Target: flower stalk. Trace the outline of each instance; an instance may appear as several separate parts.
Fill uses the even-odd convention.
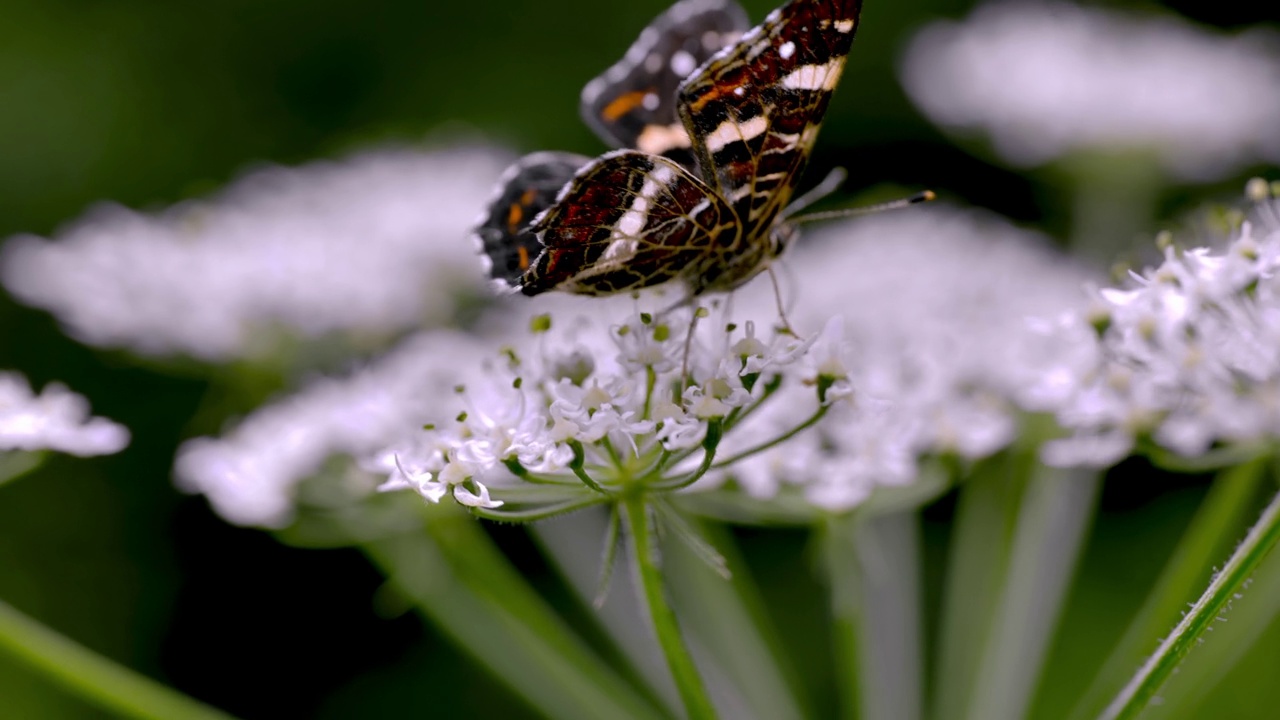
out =
[[[658,641],[678,690],[689,720],[714,720],[717,716],[692,657],[686,646],[674,613],[667,599],[662,572],[658,564],[658,543],[651,526],[650,509],[642,497],[625,498],[622,503],[631,537],[631,551],[643,597]]]
[[[362,549],[424,617],[547,717],[586,720],[609,717],[655,720],[663,715],[616,674],[573,633],[492,543],[479,524],[466,514],[436,509],[419,528],[366,543]]]
[[[1133,668],[1141,664],[1151,641],[1180,616],[1180,612],[1211,570],[1211,564],[1228,550],[1223,545],[1235,539],[1236,528],[1245,525],[1245,513],[1257,496],[1258,488],[1265,474],[1266,459],[1256,458],[1250,462],[1226,469],[1219,474],[1143,605],[1069,717],[1073,720],[1088,720],[1095,717],[1120,688]]]
[[[996,621],[990,625],[976,675],[974,692],[967,717],[977,720],[1011,720],[1026,717],[1075,567],[1092,519],[1101,477],[1096,471],[1078,469],[1064,470],[1038,466],[1022,499],[1009,562],[994,610]]]
[[[1100,716],[1102,720],[1130,720],[1139,716],[1150,704],[1155,695],[1195,645],[1227,609],[1231,601],[1238,596],[1258,566],[1280,540],[1280,492],[1264,510],[1262,515],[1200,597],[1191,607],[1169,636],[1162,641],[1159,646]]]
[[[918,720],[923,714],[923,651],[921,595],[921,549],[916,513],[911,510],[884,514],[850,513],[830,519],[825,528],[825,552],[835,630],[835,650],[845,717],[867,720]]]
[[[141,720],[231,720],[232,716],[154,681],[136,672],[110,660],[55,632],[0,600],[0,648],[76,695],[103,709],[123,717]]]

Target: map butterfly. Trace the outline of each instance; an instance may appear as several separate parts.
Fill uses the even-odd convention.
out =
[[[678,280],[693,294],[734,289],[765,270],[795,236],[795,226],[787,221],[786,209],[800,179],[857,28],[862,0],[791,0],[745,33],[746,15],[732,0],[681,0],[649,25],[619,62],[583,89],[582,112],[589,125],[608,143],[621,148],[593,160],[568,153],[539,153],[525,157],[506,172],[476,231],[493,278],[529,296],[552,290],[602,296]]]

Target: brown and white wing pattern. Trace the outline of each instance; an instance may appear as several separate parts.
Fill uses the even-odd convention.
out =
[[[769,15],[762,24],[733,41],[746,18],[733,0],[681,0],[646,29],[620,63],[585,88],[582,108],[587,120],[608,142],[640,149],[609,152],[571,175],[583,158],[560,154],[539,154],[517,164],[477,230],[494,276],[529,296],[552,290],[603,296],[681,280],[694,293],[731,290],[759,273],[784,245],[774,224],[796,189],[833,91],[839,79],[858,24],[862,0],[792,0]],[[725,46],[699,66],[697,62],[715,46]],[[528,228],[519,224],[541,209]]]
[[[535,219],[532,228],[544,247],[520,282],[520,291],[529,296],[552,290],[591,295],[603,295],[653,286],[678,278],[694,281],[719,254],[733,251],[740,238],[739,227],[731,207],[680,164],[664,157],[626,150],[606,154],[582,169],[562,191],[553,206]]]
[[[576,154],[557,152],[539,152],[524,157],[508,168],[499,179],[497,190],[478,220],[473,235],[486,262],[488,274],[503,285],[514,287],[542,249],[542,245],[528,227],[535,217],[553,204],[560,191],[590,159]]]
[[[581,113],[586,123],[608,144],[617,148],[634,148],[646,153],[664,155],[691,168],[692,158],[688,134],[676,111],[676,93],[680,83],[714,54],[736,41],[750,26],[746,12],[733,0],[681,0],[660,15],[646,27],[621,60],[586,85],[581,96]]]
[[[693,152],[706,181],[732,205],[744,225],[743,236],[754,239],[767,232],[776,216],[788,202],[798,184],[832,94],[840,78],[859,20],[862,0],[793,0],[770,14],[765,21],[716,56],[685,81],[678,92],[678,109],[691,137]]]

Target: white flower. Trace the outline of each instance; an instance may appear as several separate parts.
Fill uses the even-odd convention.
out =
[[[1056,409],[1058,421],[1073,434],[1045,447],[1045,461],[1057,465],[1110,465],[1129,453],[1140,438],[1147,438],[1179,455],[1195,457],[1220,444],[1263,442],[1280,436],[1280,269],[1280,201],[1268,200],[1256,206],[1253,221],[1243,223],[1224,248],[1168,249],[1161,265],[1134,275],[1131,287],[1101,289],[1091,316],[1071,314],[1057,321],[1079,344],[1076,352],[1087,355],[1057,381],[1064,397]]]
[[[797,488],[808,502],[832,511],[848,510],[879,488],[914,482],[920,458],[949,452],[976,459],[1002,450],[1018,436],[1020,412],[1035,398],[1044,406],[1054,398],[1049,389],[1032,385],[1067,358],[1044,347],[1049,338],[1030,319],[1087,306],[1080,289],[1091,275],[1051,248],[1045,238],[1018,230],[991,216],[939,206],[865,218],[825,228],[803,238],[786,260],[787,274],[804,280],[797,302],[789,311],[793,324],[811,338],[795,373],[800,381],[780,389],[773,401],[724,436],[721,455],[730,456],[759,445],[822,413],[811,429],[710,477],[708,483],[735,479],[748,494],[761,499]],[[762,318],[774,302],[770,289],[751,287],[734,302],[749,315]],[[823,411],[813,390],[825,383],[828,406]]]
[[[181,489],[206,495],[216,511],[227,520],[236,524],[275,527],[286,525],[292,517],[295,486],[318,471],[326,459],[338,454],[362,458],[419,434],[413,432],[448,406],[455,413],[462,411],[453,388],[480,371],[480,359],[488,354],[475,339],[455,332],[433,331],[417,335],[377,362],[344,378],[327,378],[311,382],[299,392],[259,408],[219,438],[197,438],[184,443],[175,462],[175,480]],[[447,446],[417,447],[412,460],[401,452],[405,467],[415,473],[440,471]],[[382,457],[375,465],[389,473],[395,470],[393,452]],[[422,462],[434,452],[435,461]]]
[[[99,206],[50,241],[28,235],[9,240],[0,259],[0,280],[20,301],[49,310],[78,338],[90,344],[129,348],[147,355],[185,354],[212,361],[251,356],[273,348],[273,331],[311,338],[337,332],[394,334],[451,315],[458,292],[483,288],[482,272],[467,234],[479,198],[484,198],[507,159],[499,152],[474,148],[426,151],[406,148],[361,153],[338,161],[316,162],[296,168],[275,167],[253,171],[210,200],[188,201],[156,214],[144,214],[114,205]]]
[[[478,465],[469,481],[481,500],[487,490],[498,496],[531,473],[563,494],[565,485],[583,486],[580,475],[591,477],[592,489],[583,492],[620,491],[637,483],[686,484],[698,478],[694,468],[708,464],[702,445],[709,440],[711,426],[724,427],[758,402],[767,402],[765,388],[788,384],[816,399],[816,391],[802,381],[799,370],[789,370],[810,343],[758,338],[753,323],[744,331],[714,310],[696,324],[693,336],[686,333],[693,308],[680,308],[659,316],[633,307],[626,321],[609,326],[589,318],[603,313],[599,309],[584,318],[569,310],[551,313],[551,329],[531,333],[511,324],[501,335],[510,357],[517,358],[495,386],[520,388],[528,446],[547,449],[544,459],[556,459],[535,465],[526,456],[502,459],[485,451],[484,432],[472,426],[483,405],[501,408],[499,400],[471,401],[472,411],[451,426],[439,426],[424,433],[432,438],[424,447],[447,443],[448,455],[475,459]],[[566,353],[581,359],[573,364],[585,370],[567,378],[561,371]],[[409,488],[393,471],[389,487]],[[688,376],[680,375],[687,358]]]
[[[1280,160],[1280,57],[1275,37],[1258,32],[1233,37],[1209,32],[1170,17],[1146,17],[1043,0],[1036,2],[1000,2],[982,6],[963,22],[936,22],[914,36],[902,64],[902,79],[911,97],[932,119],[949,128],[984,131],[1004,159],[1018,165],[1037,165],[1080,149],[1156,151],[1167,168],[1187,179],[1211,179],[1261,159]]]
[[[34,393],[25,377],[15,372],[0,372],[0,451],[17,450],[29,451],[50,450],[81,456],[112,454],[121,451],[129,442],[129,431],[122,426],[105,418],[89,416],[89,403],[81,396],[56,383],[51,383],[38,395]]]
[[[432,503],[439,502],[449,490],[449,483],[435,480],[432,473],[424,470],[414,471],[406,469],[399,456],[395,454],[393,458],[395,467],[385,482],[379,485],[376,489],[380,492],[404,490],[413,490]]]

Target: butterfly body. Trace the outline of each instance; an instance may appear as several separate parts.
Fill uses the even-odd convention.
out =
[[[784,212],[798,184],[856,30],[861,0],[792,0],[745,34],[737,33],[745,15],[731,0],[682,0],[647,28],[621,63],[587,85],[583,99],[584,115],[599,118],[591,124],[609,141],[638,148],[609,152],[569,174],[562,163],[557,169],[565,182],[551,203],[543,192],[535,199],[546,206],[512,204],[511,197],[545,167],[535,161],[504,183],[477,230],[494,265],[494,277],[529,296],[552,290],[602,296],[679,280],[694,294],[732,290],[762,272],[796,235]],[[498,259],[511,260],[498,246],[537,256],[498,275]],[[539,209],[528,226],[517,231],[507,220]],[[671,78],[693,60],[700,64],[676,84]],[[708,46],[711,39],[733,39],[713,53]],[[656,93],[674,84],[675,92],[665,101]]]

